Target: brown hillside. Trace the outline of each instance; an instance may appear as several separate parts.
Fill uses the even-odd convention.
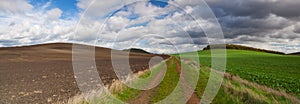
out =
[[[72,65],[72,44],[64,43],[54,43],[52,44],[47,44],[30,46],[7,48],[0,48],[0,93],[0,104],[5,103],[19,104],[38,103],[52,103],[60,101],[64,101],[73,96],[79,93],[79,90],[76,83],[73,72]],[[104,83],[107,84],[111,83],[113,79],[117,79],[112,67],[111,60],[111,49],[96,47],[95,50],[95,56],[97,68],[100,76]],[[137,53],[130,53],[129,59],[131,68],[133,72],[137,72],[148,68],[148,62],[152,57],[157,55]],[[126,52],[122,51],[113,51],[117,53],[116,57],[120,59],[124,59]],[[82,51],[92,46],[80,45]],[[165,58],[168,58],[168,56],[159,55]]]

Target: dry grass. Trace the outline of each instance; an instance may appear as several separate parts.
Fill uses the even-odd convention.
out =
[[[226,73],[224,74],[225,78],[226,78],[230,80],[236,81],[244,85],[250,86],[256,89],[262,90],[269,93],[274,95],[277,96],[281,96],[290,100],[294,103],[296,104],[300,104],[300,100],[297,98],[283,91],[278,91],[262,85],[260,85],[256,83],[245,80],[237,76],[234,76],[228,73]],[[251,96],[256,99],[260,100],[261,101],[266,99],[263,99],[263,96],[257,96],[257,94],[254,94],[252,90],[248,89],[244,89],[246,90],[244,92],[248,93]],[[226,87],[233,87],[228,85],[227,85],[225,84]],[[274,100],[274,103],[278,102],[276,101],[278,100]],[[273,99],[275,99],[274,96]]]
[[[122,80],[113,80],[113,82],[109,87],[108,89],[109,91],[110,92],[114,94],[114,93],[121,92],[126,88],[127,88],[125,84],[124,86],[124,83],[127,83],[133,80],[133,77],[128,75],[125,80],[121,81]]]
[[[99,88],[97,91],[92,91],[88,93],[84,93],[73,97],[67,100],[69,101],[65,102],[60,102],[56,104],[92,104],[103,103],[107,103],[118,100],[119,99],[115,99],[112,94],[117,94],[115,93],[122,92],[124,89],[129,88],[123,83],[128,83],[132,81],[134,81],[134,77],[129,75],[124,79],[122,80],[113,80],[113,83],[107,86]],[[137,77],[147,74],[145,73],[149,73],[150,70],[143,70],[145,71],[141,71],[135,74]]]
[[[104,89],[99,89],[99,90],[88,93],[84,93],[77,96],[75,96],[71,98],[66,102],[68,103],[57,103],[60,104],[84,104],[88,102],[90,103],[93,102],[94,98],[99,98],[99,100],[102,96],[103,98],[105,94],[106,97],[105,91],[104,93]]]
[[[235,97],[238,97],[242,99],[247,99],[248,101],[252,101],[253,103],[256,102],[263,102],[267,100],[268,99],[264,96],[260,94],[256,93],[250,89],[245,87],[246,86],[237,86],[233,85],[230,81],[226,80],[226,82],[225,80],[223,84],[224,92],[227,93],[231,94]]]

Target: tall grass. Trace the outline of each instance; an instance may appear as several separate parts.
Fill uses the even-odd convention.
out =
[[[128,83],[134,81],[134,77],[129,75],[124,79],[122,80],[113,80],[113,82],[109,85],[101,87],[98,89],[94,91],[91,91],[87,93],[83,93],[73,97],[67,100],[66,104],[97,104],[102,103],[100,104],[115,103],[122,103],[122,102],[134,97],[135,95],[139,93],[139,90],[132,89],[126,86],[124,83]],[[141,71],[136,74],[139,77],[147,74],[148,72],[149,74],[149,70],[143,70],[145,71]],[[57,104],[64,104],[66,103],[60,102]]]

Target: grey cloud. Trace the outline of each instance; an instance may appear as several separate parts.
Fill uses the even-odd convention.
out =
[[[300,25],[295,25],[294,28],[293,32],[294,31],[296,33],[300,33]]]
[[[235,17],[229,16],[227,17],[221,18],[220,21],[223,25],[227,27],[238,28],[250,28],[267,29],[281,29],[290,25],[291,22],[289,20],[283,19],[277,19],[277,17],[271,16],[264,18],[258,19],[254,19],[250,17]]]
[[[241,35],[260,36],[262,37],[269,33],[269,34],[275,31],[278,31],[287,27],[293,24],[294,23],[286,19],[278,17],[270,16],[268,18],[258,19],[253,19],[249,17],[235,17],[229,16],[231,17],[224,17],[219,19],[220,22],[224,32],[225,38],[233,38],[237,37]]]
[[[298,17],[300,16],[300,11],[299,13],[300,7],[300,1],[290,0],[275,0],[277,1],[271,0],[207,0],[208,4],[213,8],[218,8],[223,10],[227,15],[240,16],[250,16],[254,18],[264,18],[270,15],[271,14],[273,14],[287,18]]]
[[[205,45],[209,44],[208,41],[206,37],[202,37],[204,38],[193,38],[194,44],[201,45]]]
[[[300,1],[298,0],[277,0],[276,3],[274,3],[271,7],[271,11],[275,14],[279,16],[285,17],[289,18],[298,17],[300,16],[300,11],[299,13],[300,7]]]
[[[250,41],[261,42],[267,42],[268,40],[266,38],[256,37],[244,35],[242,35],[235,39],[236,40],[242,42]]]
[[[205,33],[203,32],[198,32],[192,31],[188,31],[188,33],[191,38],[195,38],[206,37]]]
[[[270,4],[266,2],[262,2],[261,0],[211,0],[213,1],[207,0],[208,4],[213,8],[217,8],[223,10],[224,13],[228,15],[239,16],[249,16],[258,18],[262,18],[268,16],[269,14],[270,9],[268,8]]]
[[[13,26],[17,24],[14,22],[11,23],[7,26]]]
[[[282,33],[278,32],[280,33],[275,33],[269,36],[269,37],[279,39],[286,39],[293,40],[299,38],[300,38],[300,35],[299,34],[291,33]]]
[[[226,39],[235,39],[243,41],[263,42],[262,38],[268,37],[273,38],[294,39],[300,36],[295,36],[296,34],[291,34],[287,31],[281,31],[287,28],[296,24],[295,18],[300,18],[300,1],[290,0],[275,0],[277,1],[271,0],[206,0],[208,4],[212,9],[217,17],[221,25]],[[295,33],[300,33],[300,28],[296,26],[294,30]],[[248,37],[258,37],[257,39],[253,39]],[[242,35],[246,35],[242,38],[240,36]]]
[[[4,46],[11,46],[18,45],[20,43],[18,41],[12,40],[1,40],[0,38],[0,44]]]
[[[158,44],[165,45],[175,45],[175,46],[188,44],[203,45],[207,45],[208,43],[207,39],[206,37],[203,37],[199,38],[173,38],[169,40],[172,40],[172,44],[171,42],[166,40],[158,42],[160,43]]]

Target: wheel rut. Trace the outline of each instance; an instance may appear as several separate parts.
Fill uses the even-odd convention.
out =
[[[186,103],[187,104],[199,104],[200,102],[200,100],[196,94],[194,90],[187,82],[187,80],[183,77],[185,76],[181,76],[180,78],[181,82],[181,85],[183,88],[185,98],[188,99]],[[132,104],[150,104],[150,99],[153,93],[156,89],[157,87],[153,88],[149,90],[146,90],[142,91],[138,97],[132,100],[127,101],[127,103]],[[179,60],[174,57],[172,58],[170,58],[170,60],[172,59],[174,63],[175,61],[176,67],[177,68],[173,70],[177,70],[180,75],[184,75],[182,74],[181,73],[181,66]],[[156,76],[154,79],[150,84],[155,84],[161,78],[164,73],[164,72],[162,69]],[[192,91],[192,95],[191,93]]]

